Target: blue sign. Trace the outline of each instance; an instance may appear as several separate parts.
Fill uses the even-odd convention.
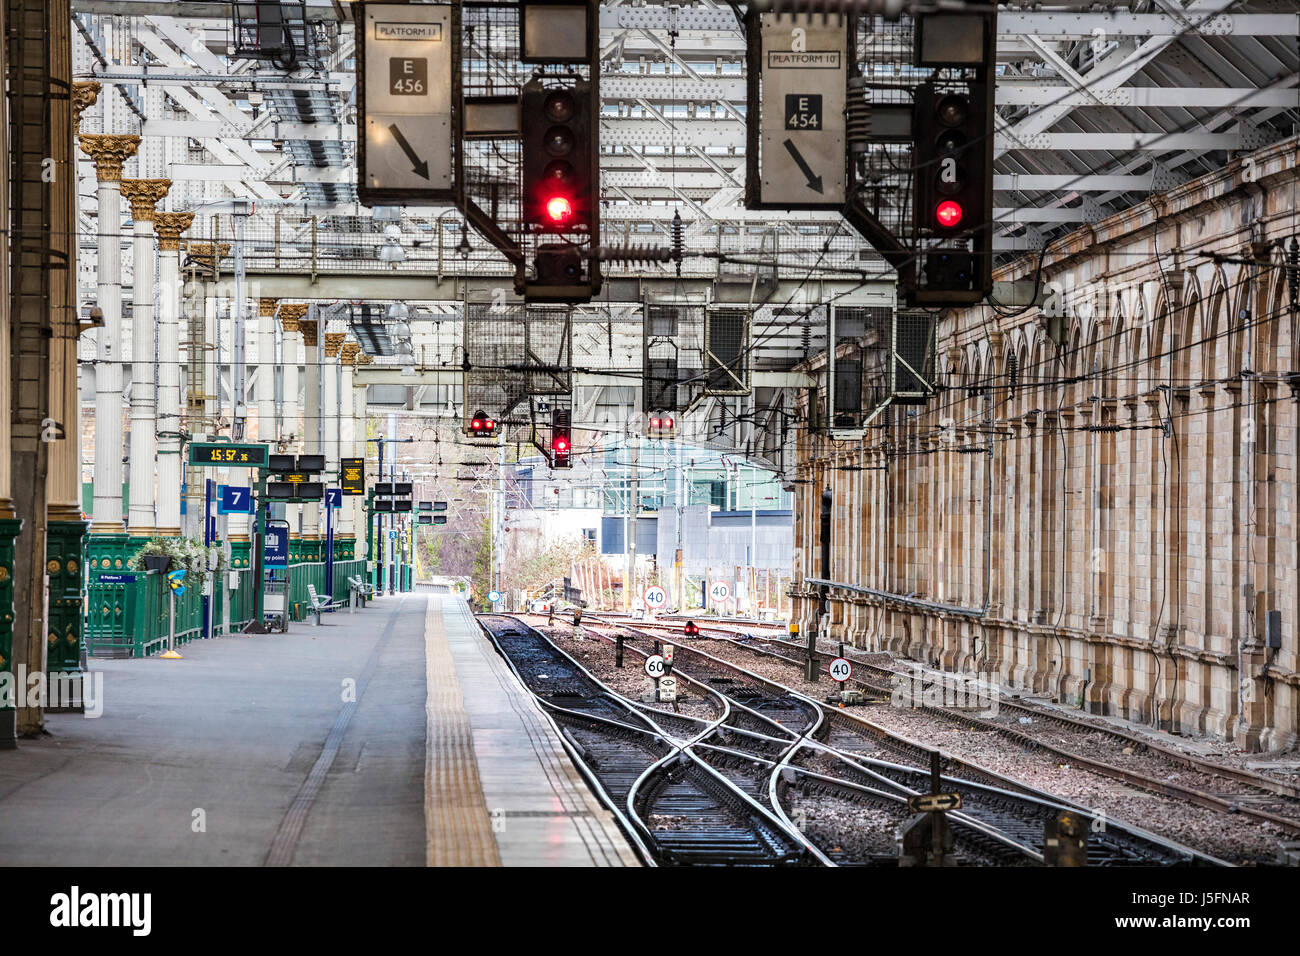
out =
[[[98,581],[105,584],[114,583],[134,583],[136,580],[136,575],[131,573],[102,573],[98,575]]]
[[[335,488],[328,488],[325,492],[325,502],[327,508],[341,508],[342,502],[342,490]]]
[[[177,597],[183,596],[186,590],[184,580],[186,573],[186,569],[180,569],[168,572],[167,577],[169,585]]]
[[[250,514],[254,512],[251,488],[238,486],[222,485],[219,488],[218,514]]]
[[[288,563],[289,549],[289,535],[286,529],[280,528],[268,528],[265,534],[263,563],[266,568],[286,568]]]
[[[488,593],[488,598],[491,603],[497,603],[501,601],[502,595],[497,590],[493,590]]]
[[[396,530],[389,530],[389,536],[390,540],[396,540],[397,536]]]

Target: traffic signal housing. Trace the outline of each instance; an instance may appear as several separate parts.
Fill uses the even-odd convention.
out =
[[[966,304],[981,301],[992,289],[992,193],[993,143],[991,85],[983,80],[948,83],[942,89],[928,83],[917,88],[914,103],[914,210],[917,236],[921,240],[919,273],[923,278],[912,298],[914,304]]]
[[[670,439],[676,437],[676,424],[675,419],[670,413],[650,413],[647,422],[647,436],[651,438]]]
[[[532,80],[524,86],[521,96],[521,144],[523,225],[528,232],[552,234],[583,233],[589,236],[597,235],[597,154],[596,127],[592,106],[592,87],[590,81],[578,80],[569,86],[544,86],[541,80]]]
[[[468,425],[467,431],[470,436],[478,438],[496,438],[498,422],[480,409],[475,412]]]
[[[684,628],[684,635],[691,637],[698,637],[700,634],[700,626],[693,621],[687,621]]]
[[[553,469],[567,469],[571,468],[572,441],[570,424],[571,414],[568,409],[555,409],[552,414],[551,443],[551,464]]]
[[[521,176],[521,225],[525,236],[535,238],[530,268],[523,286],[526,302],[588,302],[600,287],[600,272],[593,252],[599,236],[599,106],[595,96],[596,84],[584,79],[558,81],[552,76],[549,87],[537,78],[524,85],[520,98]]]

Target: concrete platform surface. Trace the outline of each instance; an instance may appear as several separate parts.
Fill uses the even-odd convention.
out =
[[[362,611],[327,614],[321,627],[296,623],[286,635],[232,636],[186,645],[183,660],[91,660],[91,669],[103,672],[104,715],[94,720],[71,714],[47,715],[47,735],[0,754],[0,865],[76,866],[365,865],[616,865],[636,862],[609,815],[591,797],[543,718],[479,633],[463,601],[420,592],[381,598]],[[444,809],[459,807],[455,834]]]

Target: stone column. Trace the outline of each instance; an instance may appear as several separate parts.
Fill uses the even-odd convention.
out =
[[[122,194],[131,204],[134,224],[132,326],[132,379],[130,403],[129,472],[129,504],[127,524],[133,547],[137,547],[151,536],[156,525],[155,514],[156,417],[155,384],[153,380],[155,323],[154,319],[155,237],[153,223],[156,206],[168,193],[171,180],[163,179],[125,180],[121,183]]]
[[[158,280],[160,292],[157,321],[159,350],[158,379],[158,450],[157,535],[180,535],[181,465],[181,399],[179,345],[180,236],[193,223],[194,213],[159,213],[154,218],[160,253]]]
[[[275,376],[277,365],[275,358],[275,337],[274,320],[278,299],[262,297],[259,301],[259,309],[256,362],[257,367],[256,400],[256,422],[253,431],[258,442],[274,444],[278,438],[275,425]]]
[[[339,432],[339,457],[359,457],[356,447],[357,441],[354,364],[362,348],[355,342],[347,342],[342,345],[340,353],[341,381],[339,392],[340,423]],[[340,517],[340,530],[336,533],[343,538],[349,557],[356,557],[356,530],[359,504],[364,500],[364,496],[344,496]]]
[[[46,670],[53,672],[80,674],[83,627],[83,547],[88,522],[84,521],[82,497],[80,407],[78,381],[79,300],[76,263],[77,243],[71,240],[69,266],[65,271],[65,307],[53,317],[50,347],[50,417],[59,425],[58,439],[51,443],[46,484],[46,570],[49,576]],[[63,153],[69,158],[65,169],[58,169],[55,179],[68,220],[75,223],[77,172],[72,142]],[[81,113],[97,100],[100,83],[80,82],[73,84],[72,121],[74,140],[79,131]],[[50,706],[48,710],[80,710],[79,704],[63,707]],[[73,690],[73,701],[81,701],[80,689]]]
[[[346,333],[340,332],[322,332],[323,357],[320,372],[321,379],[322,451],[326,460],[326,473],[337,473],[340,454],[340,420],[341,412],[340,367],[337,361]],[[322,514],[320,520],[320,533],[323,542],[326,535],[326,519],[331,520],[336,540],[340,532],[339,523],[343,508],[338,508],[333,515]],[[335,559],[340,559],[341,552],[335,549]]]
[[[353,379],[353,405],[356,422],[354,429],[354,457],[366,459],[369,446],[367,442],[367,429],[368,389],[366,384],[358,380],[354,372]],[[357,495],[354,499],[354,526],[358,533],[358,557],[370,558],[372,552],[370,531],[368,523],[369,516],[365,509],[366,497]],[[373,363],[373,357],[360,351],[355,357],[354,366],[363,366]]]
[[[0,360],[0,450],[0,495],[0,675],[7,676],[12,669],[15,616],[15,541],[21,530],[23,522],[15,513],[11,484],[12,467],[11,460],[11,382],[12,362]],[[0,355],[11,356],[9,268],[0,266]],[[16,711],[0,699],[0,750],[16,748]],[[10,157],[7,137],[0,137],[0,168],[5,172],[0,177],[0,209],[4,209],[6,226],[9,221],[9,189]],[[7,97],[0,96],[0,129],[8,129]],[[3,28],[4,8],[0,6],[0,28]]]
[[[303,404],[303,451],[308,454],[319,454],[321,450],[320,430],[322,409],[320,383],[320,375],[322,362],[317,321],[304,319],[299,322],[305,349],[304,371],[305,381]],[[319,504],[307,503],[302,505],[302,534],[304,558],[308,562],[319,560],[321,529]]]
[[[92,533],[112,536],[119,549],[126,543],[122,518],[122,386],[120,238],[121,206],[120,181],[124,162],[135,154],[141,141],[138,135],[87,135],[80,136],[81,148],[95,161],[98,184],[97,189],[98,208],[97,279],[98,305],[103,315],[103,326],[97,331],[96,402],[95,424],[94,501]]]
[[[299,422],[299,366],[302,348],[302,335],[300,324],[308,309],[306,303],[282,303],[278,309],[283,332],[281,355],[281,365],[283,377],[282,412],[277,424],[277,440],[282,452],[288,454],[297,453],[303,432]],[[290,561],[296,561],[301,553],[301,534],[298,505],[286,504],[285,519],[290,524]]]

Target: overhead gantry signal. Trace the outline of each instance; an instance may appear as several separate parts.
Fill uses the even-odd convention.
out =
[[[495,438],[497,434],[498,422],[481,409],[476,411],[469,422],[466,431],[469,436],[479,438]]]
[[[571,425],[571,413],[568,409],[558,408],[552,412],[551,443],[551,464],[553,469],[568,469],[572,467],[571,460],[572,448]]]
[[[647,421],[647,436],[651,438],[670,439],[676,437],[676,420],[670,413],[651,413]]]

